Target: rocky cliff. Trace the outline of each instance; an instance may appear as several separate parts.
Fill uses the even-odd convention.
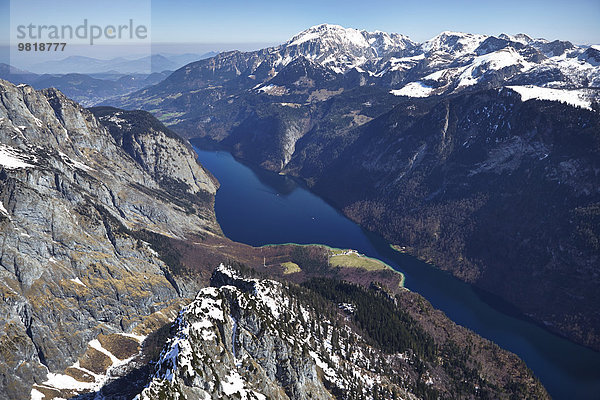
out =
[[[35,382],[37,393],[55,393],[76,377],[84,376],[88,386],[100,385],[107,370],[118,360],[105,355],[104,346],[111,347],[108,340],[102,345],[97,344],[98,336],[127,341],[135,349],[140,338],[150,332],[152,324],[168,322],[169,307],[177,307],[181,291],[171,275],[168,260],[157,253],[162,237],[184,238],[189,235],[210,235],[220,231],[212,208],[217,182],[196,163],[192,150],[159,129],[145,130],[136,135],[137,151],[117,141],[94,115],[53,89],[37,91],[26,85],[15,86],[0,80],[0,233],[2,244],[0,255],[0,315],[0,398],[22,399]],[[112,118],[130,127],[139,126],[140,120],[119,118]],[[70,366],[71,370],[60,379],[55,376]],[[146,318],[163,309],[165,314]],[[101,360],[91,367],[89,359]],[[181,168],[162,167],[177,163]],[[121,335],[134,333],[134,340]],[[58,384],[43,384],[58,378]]]

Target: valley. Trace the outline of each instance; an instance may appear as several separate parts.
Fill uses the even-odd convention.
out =
[[[200,138],[222,145],[238,158],[259,167],[302,179],[309,188],[363,227],[465,281],[499,297],[549,329],[576,342],[598,350],[600,342],[597,283],[599,182],[597,178],[600,122],[598,118],[598,83],[600,54],[595,46],[581,47],[565,42],[506,35],[490,36],[447,31],[421,44],[402,35],[363,31],[326,24],[307,29],[281,45],[252,52],[229,52],[185,66],[157,85],[118,99],[119,107],[148,109],[186,138]],[[419,85],[428,91],[412,92]]]
[[[218,177],[221,185],[216,197],[216,214],[226,236],[237,241],[272,250],[274,246],[263,245],[292,242],[306,244],[317,242],[337,248],[352,249],[383,261],[403,273],[405,279],[402,285],[422,295],[436,308],[444,312],[451,320],[476,332],[480,335],[519,355],[536,374],[554,398],[565,398],[573,394],[580,398],[593,398],[599,389],[598,383],[600,378],[595,372],[600,365],[600,358],[597,352],[574,344],[568,340],[550,333],[530,319],[526,319],[507,304],[481,292],[432,266],[391,249],[389,243],[378,235],[365,231],[342,215],[322,199],[313,194],[303,185],[288,177],[244,165],[222,150],[196,148],[200,161]],[[260,256],[252,265],[263,264]],[[242,206],[237,202],[240,198],[247,199]],[[273,262],[267,253],[267,265]]]

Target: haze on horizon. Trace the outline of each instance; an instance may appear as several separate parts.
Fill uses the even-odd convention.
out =
[[[444,31],[456,31],[491,35],[524,33],[535,38],[568,40],[576,44],[600,44],[600,3],[596,0],[573,0],[566,6],[564,2],[556,0],[506,0],[494,2],[480,2],[464,0],[449,2],[440,0],[420,1],[397,1],[375,0],[368,2],[353,0],[306,0],[302,2],[284,2],[272,0],[260,0],[251,4],[242,0],[231,0],[226,3],[188,0],[146,0],[120,0],[111,6],[109,2],[60,0],[51,4],[57,24],[63,20],[80,21],[84,18],[112,22],[116,18],[126,18],[142,5],[151,9],[152,53],[199,53],[233,50],[249,51],[285,42],[294,35],[312,26],[324,23],[371,31],[378,30],[403,34],[418,42],[423,42]],[[10,0],[0,0],[0,62],[7,62],[10,31]],[[39,0],[25,0],[31,9],[31,21],[48,19],[47,1]],[[113,58],[111,54],[91,54],[81,54],[98,58]]]

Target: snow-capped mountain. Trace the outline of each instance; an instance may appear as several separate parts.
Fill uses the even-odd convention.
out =
[[[586,89],[581,100],[590,109],[592,100],[600,97],[596,88],[600,87],[600,48],[596,46],[587,47],[577,46],[567,41],[534,39],[524,34],[492,36],[457,32],[443,32],[431,39],[419,44],[400,34],[359,30],[336,25],[322,24],[299,33],[281,45],[252,52],[230,52],[186,65],[159,84],[124,97],[111,103],[121,106],[150,109],[170,116],[212,104],[215,100],[249,91],[284,96],[299,92],[299,87],[303,88],[307,100],[314,101],[322,96],[310,96],[311,90],[346,90],[361,86],[372,86],[384,88],[397,96],[424,97],[453,94],[466,90],[472,91],[506,86],[550,88],[560,90]],[[299,63],[305,66],[305,77],[300,79],[297,72]],[[279,74],[296,77],[291,79],[276,78]],[[310,75],[319,75],[325,79],[309,78]],[[293,69],[295,73],[288,73],[287,68]]]
[[[321,25],[304,31],[280,47],[288,55],[294,54],[308,58],[338,73],[346,73],[353,69],[365,76],[365,82],[389,84],[395,90],[394,94],[419,97],[457,92],[474,86],[497,87],[507,84],[519,86],[532,85],[557,89],[577,89],[600,86],[599,52],[595,47],[583,48],[566,41],[548,41],[544,39],[533,39],[523,34],[512,36],[504,34],[499,37],[457,32],[444,32],[421,44],[417,44],[405,36],[378,32],[372,33],[328,25]],[[597,93],[590,93],[591,97],[597,97]],[[391,80],[391,75],[400,75]]]
[[[421,51],[427,54],[445,53],[450,55],[455,58],[466,54],[473,53],[483,41],[484,41],[489,37],[483,35],[446,31],[425,42],[420,47]]]
[[[274,64],[275,69],[284,67],[299,57],[304,57],[339,74],[346,74],[354,69],[372,83],[389,84],[393,89],[400,90],[410,85],[402,94],[413,95],[409,89],[417,84],[431,86],[430,95],[454,92],[479,84],[488,87],[502,86],[506,83],[568,89],[600,86],[599,51],[594,47],[586,48],[576,46],[567,41],[548,41],[544,39],[533,39],[524,34],[491,36],[486,35],[446,31],[421,44],[415,43],[406,36],[393,33],[360,31],[335,25],[322,24],[308,29],[298,34],[287,42],[271,50],[278,56]],[[400,79],[389,80],[389,75],[402,72],[404,76]]]
[[[370,32],[334,25],[322,24],[308,29],[298,34],[287,42],[277,48],[282,55],[282,64],[286,65],[293,59],[300,56],[314,61],[326,67],[330,68],[337,73],[343,73],[353,68],[367,67],[393,55],[401,56],[413,52],[418,46],[406,36],[394,33],[390,34],[380,31]]]
[[[393,91],[393,94],[416,97],[455,93],[468,88],[484,88],[501,87],[506,85],[521,86],[534,86],[568,90],[599,87],[600,83],[600,69],[596,60],[595,48],[585,48],[575,46],[569,42],[557,41],[550,42],[543,39],[532,39],[523,34],[512,36],[503,34],[497,37],[491,36],[445,32],[419,46],[423,59],[418,72],[401,83],[401,87]],[[588,100],[598,97],[598,91],[593,91],[586,94]]]

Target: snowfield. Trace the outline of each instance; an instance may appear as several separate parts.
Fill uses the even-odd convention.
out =
[[[525,86],[507,86],[511,89],[518,93],[521,97],[522,102],[532,99],[555,101],[566,103],[573,106],[591,110],[591,101],[585,90],[577,90],[555,89],[541,87],[530,85]]]
[[[419,81],[417,82],[412,82],[400,89],[390,91],[390,93],[397,96],[420,97],[427,97],[431,95],[434,91],[434,89]]]

